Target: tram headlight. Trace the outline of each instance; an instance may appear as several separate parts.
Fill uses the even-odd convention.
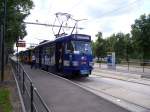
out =
[[[89,66],[94,66],[94,62],[89,62]]]
[[[64,66],[68,66],[66,67],[70,66],[69,61],[68,60],[64,60]]]
[[[74,61],[72,62],[73,66],[78,66],[79,64],[79,62],[78,61]]]

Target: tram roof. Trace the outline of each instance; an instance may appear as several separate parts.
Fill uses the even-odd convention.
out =
[[[55,42],[65,41],[70,40],[78,40],[91,41],[91,36],[83,34],[70,34],[72,35],[62,36],[64,37],[59,37],[55,39]]]
[[[70,40],[77,40],[81,41],[79,40],[84,41],[91,41],[91,36],[84,34],[70,34],[72,35],[67,35],[59,37],[52,41],[48,41],[38,45],[39,46],[34,47],[36,48],[44,45],[51,44],[64,41],[64,42]]]

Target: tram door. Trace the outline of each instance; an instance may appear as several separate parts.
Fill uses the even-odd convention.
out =
[[[39,66],[41,69],[42,63],[42,48],[40,47],[38,52],[39,54]]]
[[[57,43],[56,46],[56,59],[55,57],[56,61],[56,68],[58,72],[62,72],[63,70],[63,65],[64,51],[64,43]]]

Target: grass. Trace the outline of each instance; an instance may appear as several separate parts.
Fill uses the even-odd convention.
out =
[[[12,112],[12,106],[10,102],[10,93],[8,89],[6,88],[0,88],[0,107],[1,107],[3,112]]]

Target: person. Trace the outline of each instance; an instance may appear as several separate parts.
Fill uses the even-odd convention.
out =
[[[36,68],[35,64],[36,62],[35,55],[33,53],[32,57],[31,68],[32,70],[33,66]]]

